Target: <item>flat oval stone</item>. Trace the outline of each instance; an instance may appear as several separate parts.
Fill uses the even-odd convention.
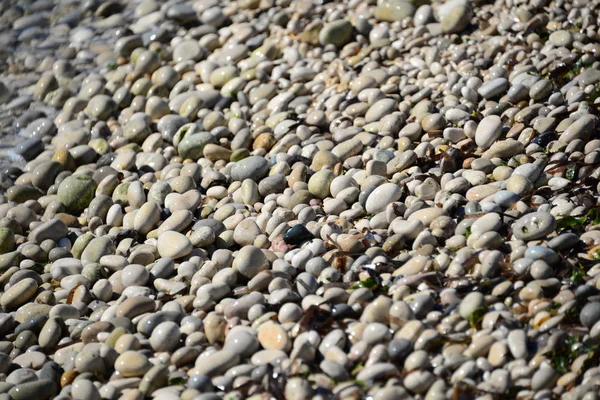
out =
[[[43,379],[31,382],[22,383],[14,386],[7,392],[13,400],[26,400],[33,399],[52,398],[57,392],[57,387],[55,383],[50,380]]]
[[[231,170],[231,179],[235,181],[243,181],[246,179],[251,179],[258,182],[267,175],[269,168],[269,163],[264,157],[256,156],[252,156],[243,159],[235,163]]]
[[[147,297],[140,297],[132,297],[127,299],[122,303],[121,303],[117,309],[116,315],[119,317],[123,317],[131,319],[139,315],[143,314],[147,312],[153,312],[155,309],[155,302],[151,299]]]
[[[36,294],[38,287],[36,280],[31,278],[25,278],[14,285],[4,292],[0,298],[0,305],[7,309],[14,309],[26,303]]]
[[[502,132],[502,122],[499,116],[493,115],[489,116],[481,120],[477,127],[475,134],[475,141],[478,146],[483,149],[488,149],[500,136]]]
[[[402,192],[399,186],[395,184],[391,183],[386,183],[376,188],[367,199],[366,205],[365,210],[366,208],[367,213],[374,214],[385,210],[388,205],[400,199]]]

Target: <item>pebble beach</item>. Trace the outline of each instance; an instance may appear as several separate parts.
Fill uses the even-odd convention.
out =
[[[600,400],[600,0],[168,0],[4,0],[0,2],[0,400],[244,400],[509,400]]]

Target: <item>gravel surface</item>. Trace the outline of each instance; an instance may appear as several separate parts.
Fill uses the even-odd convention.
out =
[[[600,58],[600,1],[439,0],[141,0],[5,0],[0,3],[0,400],[69,399],[81,400],[350,399],[393,400],[600,399]]]

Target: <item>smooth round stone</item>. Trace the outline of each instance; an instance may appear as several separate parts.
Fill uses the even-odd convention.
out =
[[[573,233],[567,232],[569,233],[563,233],[549,241],[548,246],[556,251],[566,250],[575,246],[580,240],[579,236]]]
[[[253,365],[258,366],[265,365],[271,363],[275,363],[282,360],[286,359],[287,357],[286,353],[282,351],[278,350],[260,350],[253,354],[250,361]]]
[[[1,295],[0,300],[0,305],[6,309],[14,309],[26,303],[36,294],[38,287],[36,280],[31,278],[25,278],[12,286]]]
[[[137,327],[138,331],[146,336],[150,336],[156,327],[163,322],[168,321],[174,322],[181,320],[181,314],[177,311],[167,311],[165,310],[156,312],[152,314],[148,314],[143,317],[139,322]]]
[[[229,350],[241,355],[243,357],[248,357],[255,353],[260,347],[260,344],[256,335],[245,331],[237,330],[229,333],[226,337],[224,347]]]
[[[99,374],[104,373],[106,367],[102,358],[97,352],[81,351],[76,354],[75,359],[75,368],[78,372],[82,373],[86,373]]]
[[[526,357],[527,353],[527,337],[525,331],[518,329],[509,332],[507,338],[507,342],[509,349],[511,353],[515,359],[520,359]]]
[[[516,194],[510,191],[506,190],[500,190],[493,195],[492,200],[497,204],[502,207],[507,208],[511,207],[514,204],[519,201],[520,197]]]
[[[57,345],[61,338],[64,325],[61,320],[57,317],[48,319],[42,328],[39,334],[38,341],[39,345],[44,349],[48,349],[52,348]]]
[[[324,169],[312,175],[308,182],[308,189],[311,194],[318,198],[323,199],[331,195],[330,191],[330,187],[332,182],[337,176],[330,170]]]
[[[35,399],[52,398],[57,392],[57,386],[53,381],[45,379],[37,380],[37,381],[21,383],[11,388],[8,392],[8,394],[12,400],[26,400]]]
[[[31,186],[27,185],[16,185],[9,188],[6,193],[6,198],[10,201],[17,203],[23,203],[29,200],[38,200],[43,194],[40,190]]]
[[[499,141],[492,144],[490,148],[484,153],[484,156],[490,158],[498,158],[507,159],[516,155],[524,150],[524,145],[518,141],[513,139],[508,139]]]
[[[44,145],[41,139],[34,137],[23,141],[16,144],[14,148],[14,152],[22,157],[27,161],[31,161],[32,160],[42,153],[44,149]]]
[[[458,33],[467,27],[470,21],[473,12],[469,3],[464,0],[455,0],[453,1],[447,2],[443,5],[447,8],[444,10],[437,10],[441,18],[441,28],[444,33]]]
[[[235,242],[243,246],[253,244],[255,239],[262,233],[256,222],[252,220],[247,219],[242,221],[238,224],[234,230],[233,238]]]
[[[585,114],[576,120],[571,124],[561,133],[559,137],[559,141],[566,143],[570,143],[578,139],[585,139],[588,134],[594,129],[595,123],[595,119],[590,115]]]
[[[334,45],[337,47],[342,47],[348,43],[352,40],[353,26],[348,20],[344,19],[331,22],[325,25],[319,34],[319,42],[324,46],[330,44]]]
[[[70,211],[78,213],[84,210],[90,203],[95,196],[95,193],[97,186],[96,182],[89,176],[76,174],[77,175],[72,175],[63,180],[58,188],[57,199]]]
[[[142,354],[136,351],[126,351],[117,358],[114,364],[114,368],[124,377],[142,377],[152,366],[148,359]]]
[[[530,246],[525,252],[524,257],[535,260],[542,260],[546,261],[550,265],[556,264],[561,260],[557,253],[550,249],[546,247],[540,246]]]
[[[499,138],[502,133],[502,123],[501,118],[495,115],[490,115],[481,120],[477,127],[475,134],[475,141],[478,146],[483,149],[487,149]]]
[[[267,323],[260,326],[258,330],[258,338],[259,342],[264,349],[271,350],[284,350],[288,349],[291,345],[290,339],[285,329],[281,325],[274,323]]]
[[[114,254],[115,250],[115,246],[113,242],[109,237],[104,236],[102,237],[97,237],[93,238],[85,247],[83,251],[80,256],[83,263],[98,263],[103,256],[110,255]]]
[[[411,1],[401,0],[383,0],[375,9],[374,16],[377,20],[390,22],[401,21],[408,17],[412,17],[416,13],[416,8]]]
[[[0,254],[4,254],[8,252],[12,251],[15,244],[15,235],[13,231],[7,228],[0,228]]]
[[[532,390],[536,391],[540,391],[543,389],[549,389],[554,387],[557,380],[558,380],[559,376],[558,372],[553,369],[551,366],[541,365],[539,369],[534,373],[531,379],[531,386]]]
[[[190,254],[193,248],[189,238],[178,232],[168,231],[162,233],[158,238],[158,243],[157,248],[160,255],[162,257],[177,259]]]
[[[248,245],[241,248],[234,259],[232,266],[235,270],[246,278],[251,279],[256,276],[260,272],[269,269],[269,262],[264,254],[262,250],[252,245]]]
[[[600,302],[592,302],[585,305],[582,309],[580,313],[580,320],[583,325],[589,329],[591,329],[600,319]]]
[[[374,214],[385,210],[386,207],[391,203],[396,201],[400,199],[402,192],[399,186],[395,184],[391,183],[386,183],[376,188],[367,199],[365,208],[367,213]]]
[[[366,123],[378,121],[387,115],[392,113],[396,109],[397,105],[396,101],[392,99],[381,99],[372,105],[367,111],[365,115],[365,119]]]
[[[541,79],[532,86],[530,90],[529,95],[533,100],[538,101],[546,98],[552,94],[553,89],[552,82],[546,79]]]
[[[162,351],[171,352],[178,347],[181,334],[178,326],[175,322],[169,321],[161,323],[155,327],[150,338],[150,344],[154,350],[158,352]]]
[[[155,301],[147,297],[139,296],[135,296],[128,298],[119,305],[116,311],[116,316],[125,318],[132,319],[137,316],[143,314],[147,312],[153,312],[156,306]]]
[[[390,374],[397,373],[397,369],[395,365],[390,363],[381,362],[375,363],[366,368],[363,369],[357,374],[356,379],[362,381],[370,381],[383,379]]]
[[[215,231],[207,226],[201,226],[194,230],[190,237],[190,240],[193,246],[202,248],[213,244],[216,238]]]
[[[203,157],[203,153],[204,149],[207,144],[217,144],[216,138],[211,134],[207,132],[199,132],[187,136],[178,144],[177,149],[180,156],[185,159],[191,159],[195,161]]]
[[[63,170],[63,166],[59,163],[55,161],[52,160],[48,161],[43,161],[38,164],[35,168],[32,173],[33,174],[32,181],[33,185],[41,190],[45,191],[49,190],[47,189],[54,184],[55,179]],[[73,149],[74,153],[77,149]]]
[[[86,113],[93,118],[104,120],[108,119],[117,109],[117,104],[112,98],[107,95],[102,94],[98,94],[91,98],[86,107],[85,110]]]
[[[187,210],[179,210],[174,212],[171,216],[162,223],[158,229],[158,235],[166,231],[172,230],[176,231],[181,232],[191,224],[193,217],[192,211]]]
[[[58,89],[58,82],[56,78],[53,74],[49,72],[45,72],[40,78],[34,87],[33,96],[37,99],[41,100],[45,99],[48,94]]]
[[[27,127],[24,134],[28,138],[38,138],[40,139],[47,136],[55,136],[57,132],[57,128],[55,124],[51,120],[47,118],[39,118],[30,123]]]
[[[193,375],[201,375],[214,376],[224,372],[228,369],[238,364],[241,356],[228,349],[223,349],[205,356],[202,355],[197,358],[194,369],[189,371],[188,374]]]
[[[5,379],[5,381],[14,385],[18,385],[23,383],[35,381],[38,378],[33,370],[29,369],[22,368],[20,369],[16,369],[9,374]]]
[[[280,323],[296,322],[302,318],[303,313],[301,307],[293,303],[285,303],[280,309],[278,315],[278,319]]]
[[[90,381],[86,379],[78,379],[73,382],[71,390],[71,394],[74,400],[100,400],[101,398],[100,394],[98,390],[94,384]]]
[[[376,322],[372,322],[366,327],[363,333],[363,340],[372,345],[383,342],[387,342],[391,338],[391,334],[387,326],[384,324]]]
[[[312,398],[313,394],[313,390],[311,384],[308,380],[296,377],[292,377],[286,381],[284,391],[285,399],[292,400],[300,400],[305,399]]]
[[[29,240],[39,243],[41,243],[45,240],[52,240],[57,242],[68,234],[68,228],[64,222],[58,219],[52,219],[48,221],[39,225],[29,233]]]
[[[541,172],[540,168],[535,164],[530,163],[521,165],[514,169],[512,176],[516,175],[520,175],[526,178],[531,182],[535,182],[538,178]]]
[[[558,30],[551,33],[548,38],[548,41],[557,47],[570,47],[573,42],[573,37],[572,33],[566,30]]]
[[[201,55],[201,49],[197,40],[184,40],[175,47],[173,51],[173,61],[180,62],[186,60],[198,60]]]
[[[518,239],[527,241],[545,238],[556,229],[556,220],[552,214],[545,212],[533,212],[525,215],[516,221],[512,226],[514,236]]]
[[[133,227],[139,232],[144,235],[148,234],[160,220],[160,207],[155,201],[149,201],[142,205],[136,214],[133,223]]]
[[[172,5],[167,9],[166,16],[169,19],[175,20],[180,24],[184,25],[198,20],[196,11],[188,4],[182,3]]]
[[[469,319],[469,317],[479,310],[486,308],[486,303],[484,295],[478,292],[473,292],[466,295],[459,305],[458,310],[459,315],[465,319]]]
[[[124,287],[135,286],[144,286],[148,281],[149,277],[149,273],[143,265],[136,264],[132,264],[127,266],[122,270],[121,277],[121,281]]]
[[[230,160],[232,154],[231,150],[224,147],[209,143],[204,147],[203,152],[204,157],[209,160],[214,162],[220,160]]]
[[[428,371],[414,371],[407,375],[404,379],[404,386],[410,391],[416,393],[425,393],[431,386],[435,380],[435,375]]]
[[[489,213],[477,219],[471,226],[471,230],[472,234],[482,235],[483,234],[490,231],[493,231],[497,232],[503,226],[502,220],[499,214],[495,213]]]
[[[432,221],[439,217],[444,215],[448,215],[448,212],[442,208],[432,207],[421,209],[413,213],[408,217],[408,221],[420,221],[424,227],[428,227]]]
[[[211,7],[203,11],[201,17],[201,22],[208,25],[211,25],[218,28],[224,23],[227,17],[223,13],[220,7],[214,6],[216,7]],[[217,3],[212,3],[215,4]]]
[[[528,99],[529,95],[529,88],[521,84],[515,84],[510,87],[510,88],[507,93],[507,97],[510,101],[515,102],[515,103],[519,101]]]
[[[577,78],[580,84],[584,87],[589,85],[594,84],[600,81],[600,70],[596,69],[588,69],[581,71]]]
[[[194,375],[189,378],[187,383],[187,387],[198,391],[205,392],[210,392],[214,390],[214,387],[209,377],[205,375]]]
[[[267,175],[269,168],[269,163],[264,157],[256,156],[252,156],[243,159],[235,163],[231,169],[231,179],[234,181],[243,181],[246,179],[251,179],[258,182]]]
[[[123,129],[123,136],[131,142],[137,143],[141,144],[152,132],[150,128],[143,117],[137,117],[137,114],[127,122]]]
[[[158,205],[163,206],[168,195],[172,193],[173,191],[171,187],[167,182],[162,182],[160,181],[153,184],[149,190],[147,198]],[[135,216],[139,215],[139,210],[137,215]]]
[[[478,93],[485,99],[490,99],[494,98],[507,91],[509,87],[509,83],[507,79],[502,77],[499,77],[486,82],[478,89]]]

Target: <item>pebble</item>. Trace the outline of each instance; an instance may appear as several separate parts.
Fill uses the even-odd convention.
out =
[[[33,398],[42,398],[54,396],[58,390],[56,385],[53,381],[45,379],[41,379],[36,381],[17,384],[8,391],[9,398],[16,400],[23,400]]]
[[[325,25],[319,34],[319,41],[322,45],[326,45],[330,44],[334,45],[338,47],[342,47],[350,41],[352,37],[353,26],[349,21],[345,20],[338,20]]]
[[[596,8],[582,2],[531,3],[497,2],[380,0],[376,2],[194,1],[88,2],[80,8],[58,1],[26,2],[8,1],[1,7],[5,29],[0,41],[10,52],[0,84],[3,134],[0,155],[0,395],[9,398],[248,398],[266,393],[283,398],[443,398],[461,382],[488,397],[519,387],[519,396],[581,398],[593,392],[594,365],[583,361],[599,335],[596,213],[598,164],[597,116],[593,108],[599,83]],[[568,363],[558,369],[551,357],[563,341],[566,325],[579,334]]]
[[[487,117],[486,117],[478,124],[477,129],[475,133],[475,141],[480,148],[484,149],[488,149],[500,136],[502,132],[502,121],[498,116],[492,115]]]
[[[90,176],[84,175],[72,175],[63,180],[58,187],[57,198],[67,209],[73,212],[82,211],[88,206],[94,197],[97,186]]]
[[[509,82],[506,78],[502,77],[498,77],[482,84],[478,90],[479,95],[486,99],[492,99],[503,93],[505,93],[509,87]]]
[[[262,250],[252,245],[247,245],[240,249],[237,256],[234,260],[232,265],[233,269],[243,276],[249,279],[253,278],[260,272],[269,269],[269,263]]]
[[[175,350],[179,343],[180,337],[180,331],[178,325],[171,321],[165,321],[155,327],[150,338],[150,344],[156,352],[164,351],[170,352]]]
[[[467,295],[460,303],[458,311],[459,315],[465,319],[469,319],[473,314],[483,308],[486,304],[484,296],[478,292],[472,292]]]
[[[381,2],[375,9],[374,14],[375,18],[381,21],[389,21],[387,22],[401,21],[408,17],[412,17],[415,13],[416,9],[412,2],[407,1],[403,0],[387,0]]]
[[[580,315],[580,320],[582,324],[586,327],[590,329],[600,320],[600,302],[592,302],[585,305],[582,309]]]
[[[142,376],[151,368],[151,364],[147,358],[142,354],[135,351],[126,351],[117,358],[114,363],[115,369],[118,372],[125,378],[132,377],[137,377]]]
[[[179,232],[171,231],[164,231],[158,238],[158,243],[157,250],[161,257],[177,259],[190,254],[193,248],[189,238]]]
[[[401,189],[396,185],[392,183],[387,183],[382,185],[377,188],[371,193],[367,199],[366,206],[365,208],[367,212],[372,214],[383,211],[387,206],[390,203],[397,201],[401,196]]]
[[[235,163],[231,170],[231,178],[237,181],[243,181],[246,179],[250,179],[257,181],[265,177],[269,169],[268,161],[264,157],[256,156],[251,156],[239,161]]]
[[[6,309],[14,309],[26,303],[37,293],[38,285],[34,278],[25,278],[12,286],[1,295],[0,300],[0,305]]]
[[[262,325],[258,330],[258,339],[261,345],[264,349],[271,350],[287,350],[291,346],[291,342],[286,331],[280,325],[273,323],[268,323]]]
[[[544,212],[536,212],[527,214],[516,221],[513,225],[513,233],[517,239],[526,240],[533,240],[542,238],[548,235],[556,229],[556,219],[550,213]]]

